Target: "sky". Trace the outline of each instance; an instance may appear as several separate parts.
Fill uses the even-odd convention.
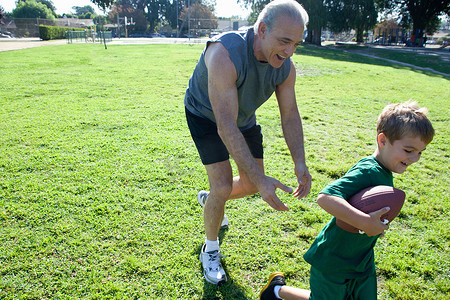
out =
[[[227,17],[236,16],[247,17],[250,11],[237,4],[237,0],[216,0],[216,16],[221,17]],[[73,13],[72,6],[78,6],[82,7],[86,5],[92,6],[99,15],[104,13],[94,4],[88,0],[51,0],[56,8],[56,14]],[[1,0],[0,5],[4,8],[6,12],[11,12],[16,7],[15,2],[17,0]]]

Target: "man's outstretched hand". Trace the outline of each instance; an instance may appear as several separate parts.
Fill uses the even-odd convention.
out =
[[[258,189],[260,194],[264,201],[265,201],[273,208],[280,211],[288,211],[289,209],[278,197],[275,192],[277,188],[282,190],[287,193],[292,193],[293,189],[283,184],[276,179],[266,176],[265,175],[263,182],[259,185]]]

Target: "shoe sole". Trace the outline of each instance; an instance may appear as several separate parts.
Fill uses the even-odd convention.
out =
[[[284,278],[284,274],[281,272],[274,272],[276,273],[272,273],[269,277],[268,283],[264,286],[259,295],[259,299],[261,299],[262,294],[270,285],[273,279],[278,276],[283,276]]]

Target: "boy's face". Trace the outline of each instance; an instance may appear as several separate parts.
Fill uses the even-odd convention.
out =
[[[415,137],[410,136],[406,136],[399,140],[395,140],[392,144],[383,133],[380,133],[378,137],[378,145],[380,149],[379,153],[379,157],[377,157],[383,165],[391,171],[396,173],[401,174],[405,171],[408,166],[416,162],[420,159],[421,154],[426,148],[427,144],[421,140],[421,138],[417,136]]]

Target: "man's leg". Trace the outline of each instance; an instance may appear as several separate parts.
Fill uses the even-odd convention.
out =
[[[257,190],[255,186],[251,181],[245,172],[244,172],[238,166],[239,176],[232,178],[232,169],[229,160],[223,162],[207,165],[205,167],[207,171],[210,187],[210,191],[204,209],[204,220],[206,236],[208,240],[216,240],[224,213],[225,205],[227,200],[232,199],[242,198],[242,197],[255,194]],[[256,159],[259,166],[264,171],[263,159]]]
[[[208,240],[215,240],[217,239],[220,226],[224,213],[225,205],[232,191],[233,187],[232,169],[229,160],[221,162],[208,165],[204,165],[207,171],[210,188],[210,192],[208,196],[207,201],[204,207],[204,223],[206,236]]]
[[[256,187],[244,171],[238,166],[238,168],[239,176],[237,176],[233,178],[233,182],[232,191],[228,199],[236,199],[251,195],[252,195],[258,192],[258,191]],[[263,159],[255,159],[257,163],[263,172],[264,172],[264,166]]]
[[[218,238],[218,234],[224,214],[225,203],[232,189],[232,170],[229,160],[221,162],[205,165],[207,172],[210,185],[210,192],[204,207],[204,223],[206,235],[206,241],[202,248],[199,258],[202,263],[205,280],[213,284],[219,284],[224,283],[227,279],[225,272],[220,262],[221,255]]]
[[[205,279],[209,282],[215,284],[220,284],[226,281],[226,275],[220,263],[221,256],[218,238],[218,235],[224,213],[226,201],[232,197],[242,197],[256,192],[256,188],[251,182],[246,174],[239,168],[239,175],[233,179],[232,174],[232,168],[228,159],[226,161],[205,165],[207,171],[210,187],[210,191],[204,209],[204,222],[206,237],[205,245],[201,248],[200,259],[203,266]],[[263,160],[258,158],[258,163],[263,169]]]

